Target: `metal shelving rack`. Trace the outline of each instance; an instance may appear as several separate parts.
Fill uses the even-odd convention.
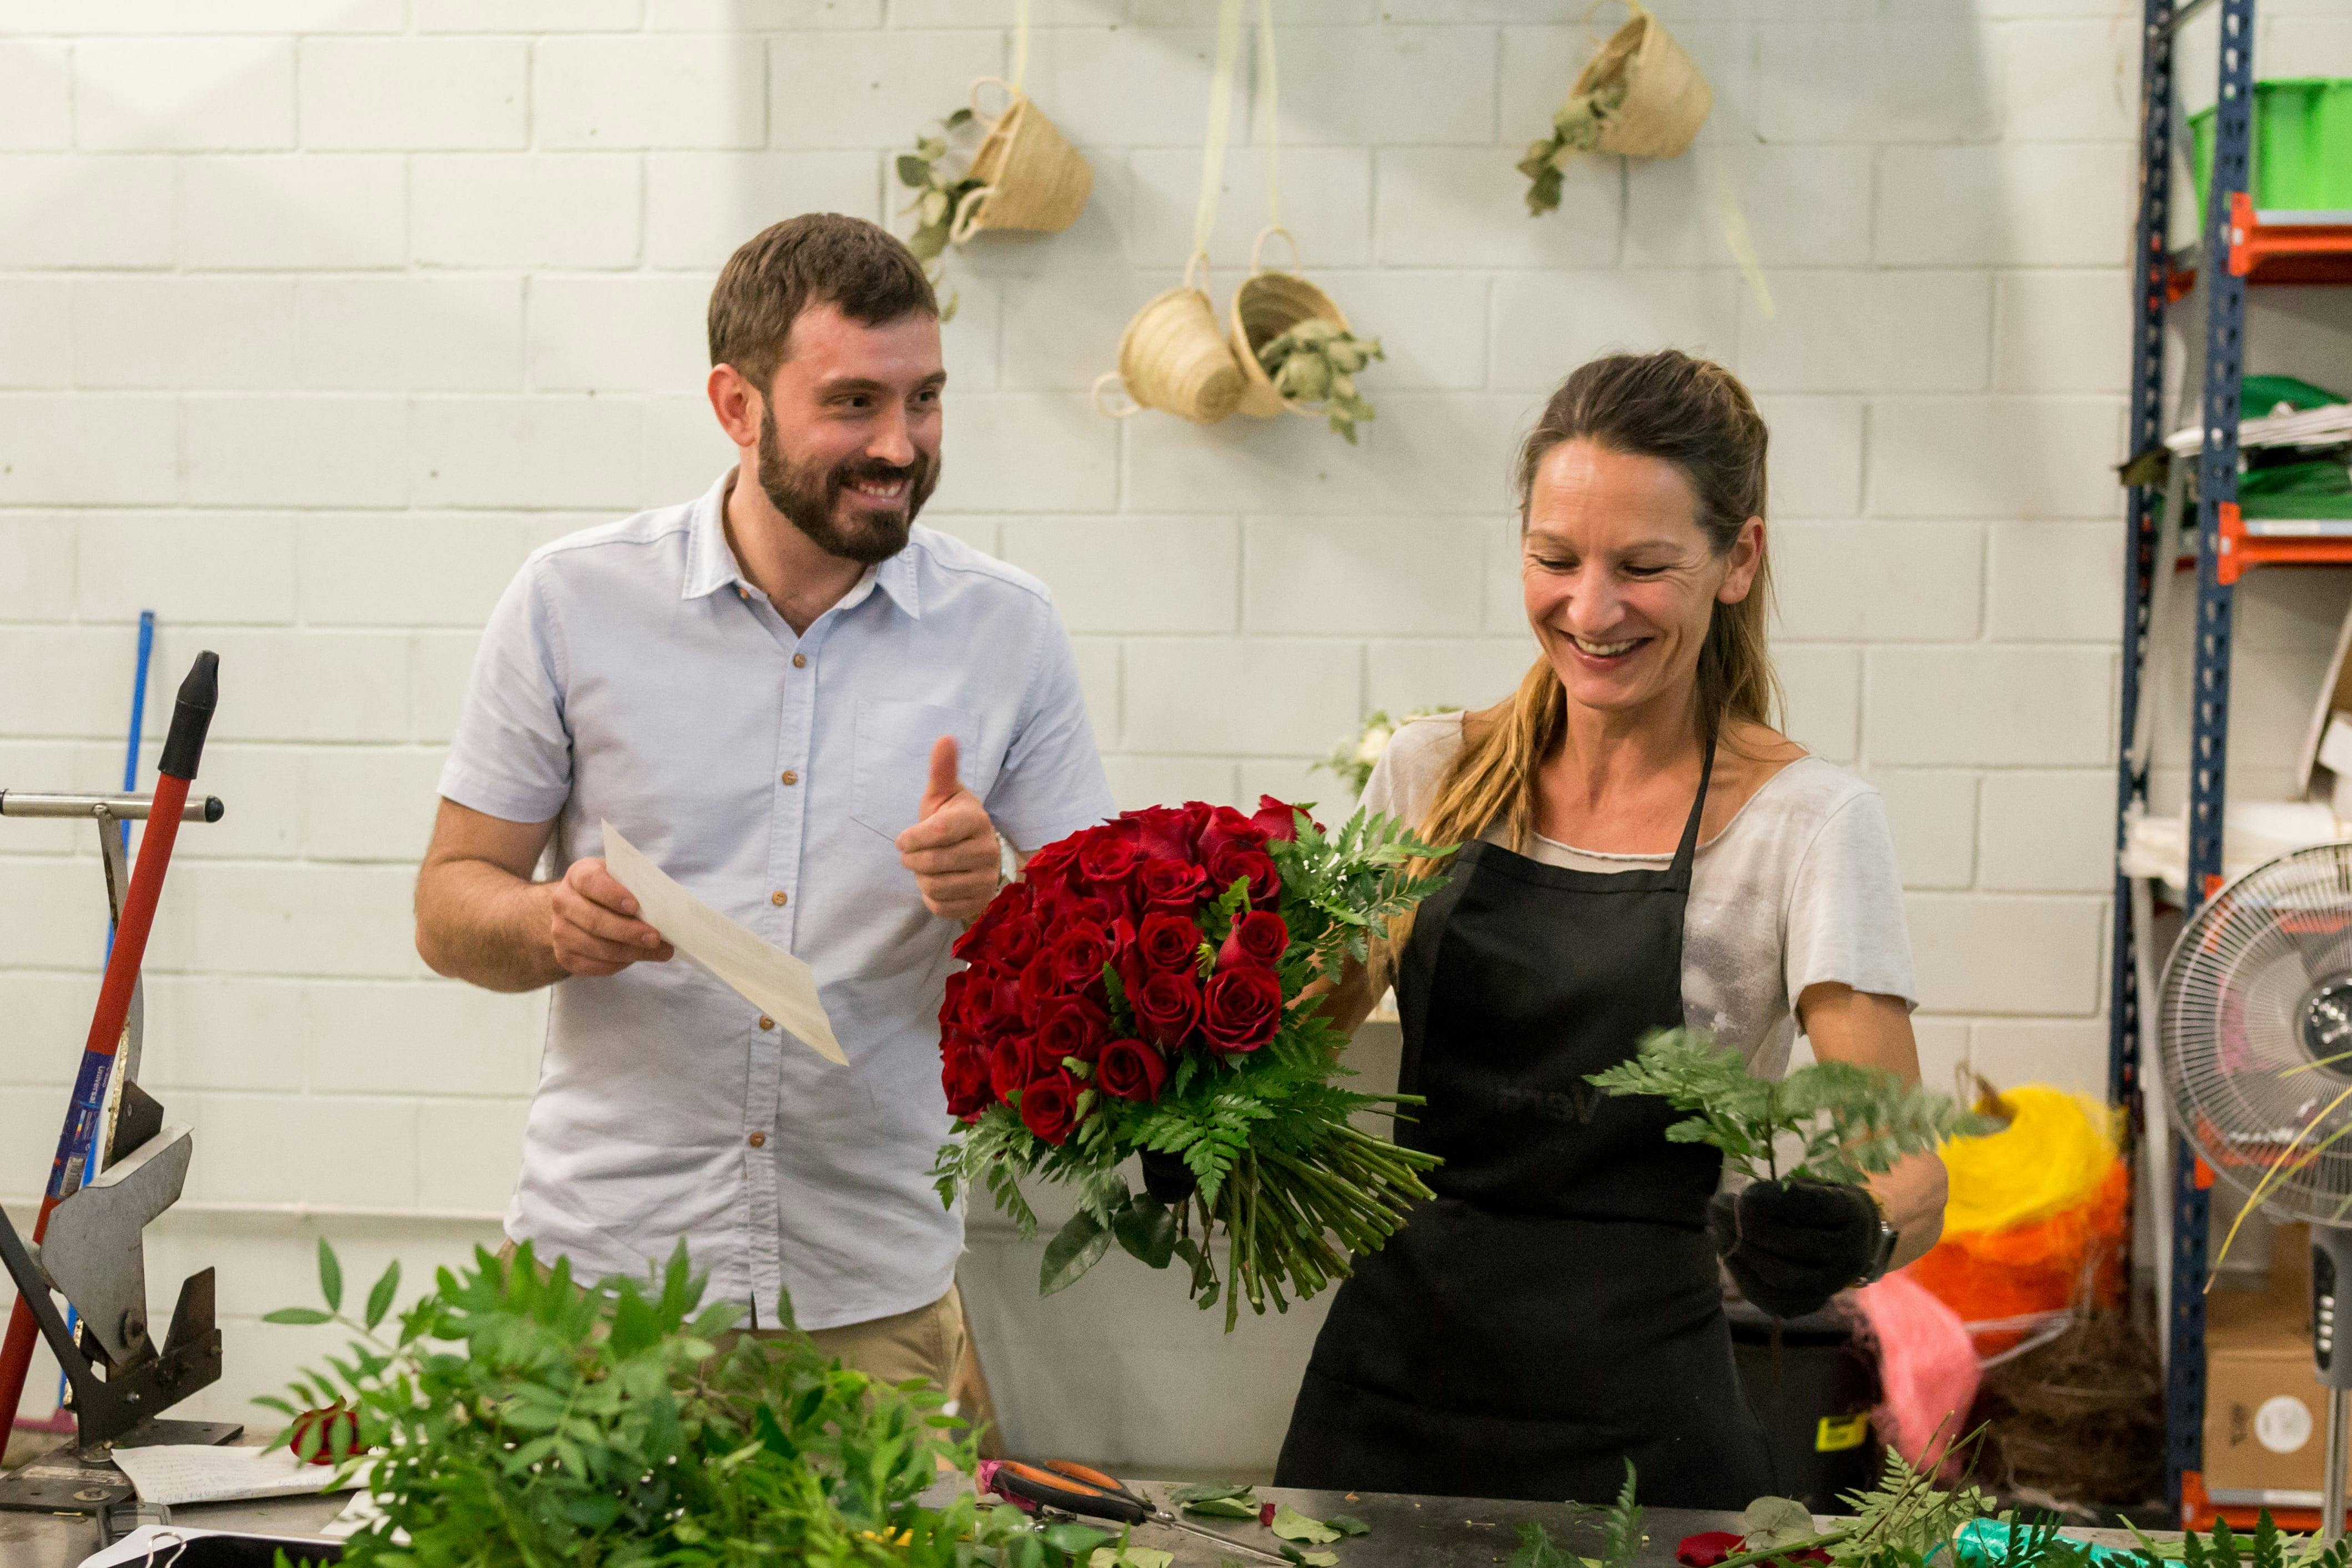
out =
[[[2196,260],[2207,308],[2200,363],[2192,358],[2189,375],[2204,437],[2197,469],[2196,582],[2186,898],[2190,914],[2221,882],[2233,588],[2251,566],[2301,563],[2352,564],[2352,538],[2264,539],[2242,519],[2237,502],[2245,293],[2249,283],[2352,283],[2352,213],[2257,214],[2250,198],[2255,0],[2144,0],[2140,194],[2132,263],[2136,316],[2131,386],[2131,451],[2148,454],[2164,440],[2165,329],[2168,307],[2189,296],[2189,274],[2168,250],[2174,150],[2179,124],[2173,49],[2180,26],[2201,11],[2219,8],[2220,65],[2210,196]],[[2140,956],[2130,884],[2119,867],[2128,815],[2147,800],[2147,763],[2135,744],[2158,574],[2176,570],[2164,535],[2168,503],[2163,484],[2137,484],[2127,490],[2118,768],[2109,1095],[2142,1128]],[[2176,1505],[2200,1503],[2205,1385],[2204,1306],[2210,1174],[2177,1138],[2173,1148],[2166,1393],[2168,1491]]]

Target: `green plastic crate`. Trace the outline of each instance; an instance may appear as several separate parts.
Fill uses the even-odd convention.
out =
[[[2255,85],[2252,172],[2255,207],[2263,211],[2352,210],[2352,79],[2311,78],[2258,81]],[[2195,175],[2200,211],[2208,201],[2217,110],[2210,108],[2189,117]]]

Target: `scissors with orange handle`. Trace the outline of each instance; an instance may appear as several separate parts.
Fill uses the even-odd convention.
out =
[[[1183,1520],[1161,1509],[1122,1482],[1102,1471],[1070,1461],[1055,1460],[1037,1465],[1008,1460],[997,1465],[992,1486],[1000,1496],[1072,1515],[1127,1524],[1152,1523],[1183,1531],[1217,1543],[1222,1549],[1291,1568],[1288,1560]]]

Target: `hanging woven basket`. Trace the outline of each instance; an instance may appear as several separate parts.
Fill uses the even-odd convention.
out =
[[[960,204],[950,239],[960,245],[982,229],[1058,233],[1069,227],[1084,207],[1093,185],[1093,170],[1034,101],[1014,86],[997,78],[982,78],[972,87],[974,117],[986,120],[979,101],[982,89],[992,85],[1003,88],[1008,97],[1004,110],[994,120],[970,164],[969,176],[983,183]]]
[[[1312,413],[1283,398],[1260,363],[1257,351],[1267,342],[1303,321],[1320,319],[1333,323],[1344,330],[1351,329],[1346,315],[1324,290],[1300,275],[1297,243],[1287,230],[1276,225],[1262,232],[1253,248],[1250,275],[1237,289],[1229,310],[1231,350],[1245,382],[1238,412],[1254,417],[1272,418],[1284,412]],[[1268,239],[1278,235],[1291,245],[1292,268],[1287,271],[1265,268],[1262,262],[1263,248]]]
[[[1622,105],[1607,116],[1600,132],[1599,150],[1606,153],[1667,158],[1685,151],[1712,110],[1712,89],[1693,60],[1655,17],[1633,0],[1627,0],[1630,19],[1611,37],[1575,79],[1570,97],[1591,94],[1622,78],[1626,89]]]
[[[1245,375],[1219,325],[1210,296],[1193,280],[1196,266],[1205,280],[1205,268],[1196,256],[1181,285],[1156,297],[1139,309],[1123,333],[1118,350],[1118,369],[1098,379],[1093,391],[1097,408],[1109,416],[1124,418],[1144,408],[1155,408],[1202,424],[1215,423],[1231,414],[1243,399]],[[1107,405],[1102,397],[1115,383],[1122,385],[1133,406]]]

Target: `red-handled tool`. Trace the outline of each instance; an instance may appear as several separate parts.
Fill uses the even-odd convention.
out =
[[[112,946],[63,1131],[32,1235],[36,1245],[45,1237],[52,1210],[82,1184],[88,1151],[97,1145],[92,1133],[104,1112],[110,1080],[188,790],[196,772],[217,698],[217,655],[201,652],[179,689],[173,720],[161,758],[152,801]],[[0,1352],[0,1448],[14,1422],[39,1330],[30,1302],[19,1294]]]
[[[1216,1543],[1220,1548],[1290,1568],[1289,1559],[1235,1541],[1165,1511],[1118,1479],[1099,1470],[1066,1460],[1047,1461],[1042,1466],[1010,1460],[996,1464],[991,1484],[993,1490],[1009,1500],[1079,1517],[1094,1518],[1124,1524],[1152,1523],[1189,1532]]]

